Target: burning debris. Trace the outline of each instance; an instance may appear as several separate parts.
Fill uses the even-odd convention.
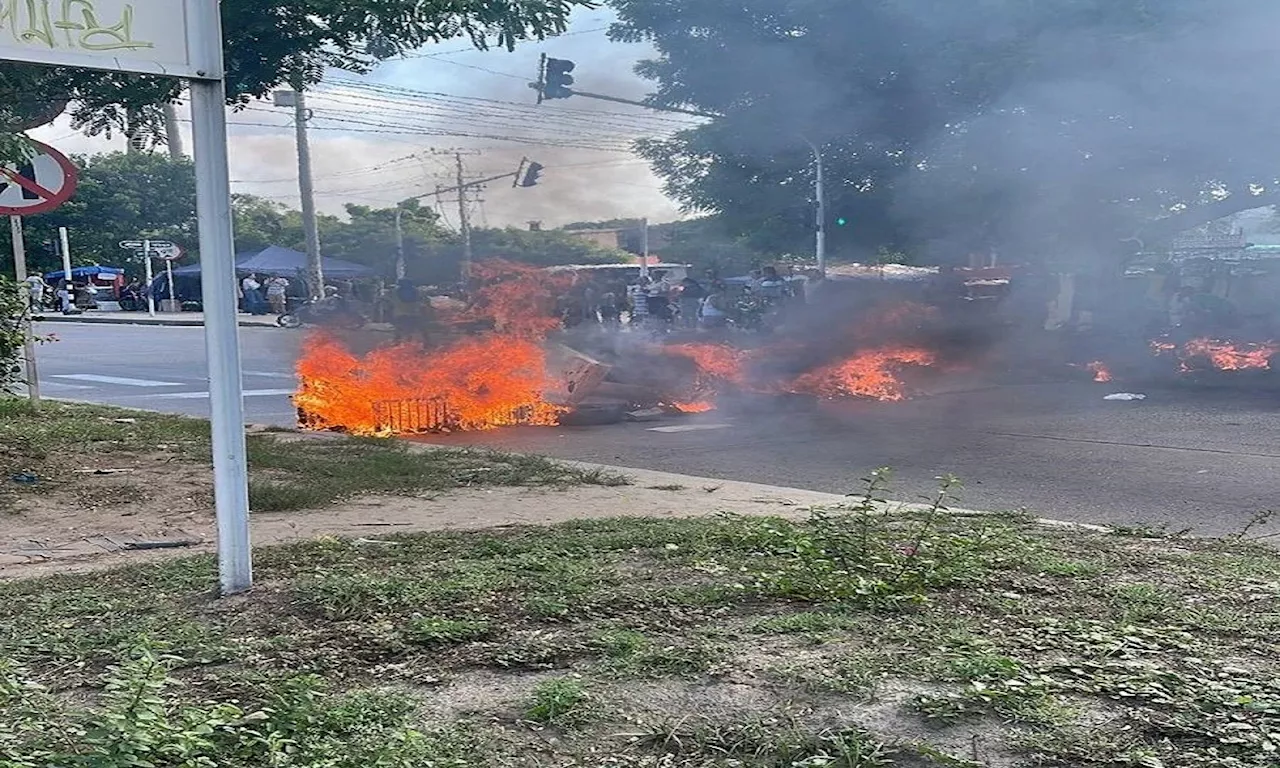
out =
[[[937,361],[937,355],[929,350],[906,348],[882,348],[862,352],[850,358],[800,376],[793,382],[789,391],[799,394],[809,394],[824,398],[861,397],[884,401],[900,401],[908,398],[908,386],[900,375],[904,368],[933,366]]]
[[[1100,383],[1107,383],[1113,381],[1114,377],[1109,368],[1103,361],[1095,361],[1088,364],[1087,368],[1092,375],[1094,381]]]
[[[1153,353],[1158,356],[1172,356],[1180,361],[1180,370],[1184,375],[1203,370],[1234,371],[1270,371],[1272,359],[1280,352],[1280,342],[1272,341],[1257,343],[1222,341],[1209,338],[1196,338],[1180,345],[1167,339],[1159,339],[1149,342]]]
[[[554,425],[565,408],[547,402],[544,396],[547,380],[545,352],[537,342],[495,334],[464,340],[445,347],[428,350],[411,342],[380,348],[359,356],[352,353],[340,340],[320,332],[308,339],[297,368],[302,384],[294,401],[313,427],[332,428],[367,435],[422,431],[477,430],[516,425]]]
[[[576,414],[595,415],[662,406],[679,413],[694,414],[714,410],[721,396],[740,393],[781,396],[799,394],[820,398],[863,398],[889,402],[908,399],[914,391],[905,378],[909,371],[938,366],[940,355],[912,336],[935,317],[930,308],[901,302],[874,311],[864,310],[821,343],[798,333],[740,348],[724,343],[654,344],[626,334],[608,333],[598,336],[556,335],[562,326],[557,311],[557,294],[571,278],[517,265],[490,263],[477,266],[471,302],[438,321],[449,333],[425,332],[422,339],[405,341],[358,354],[336,336],[320,333],[309,338],[297,367],[302,384],[295,398],[304,427],[373,435],[482,430],[518,425],[540,426],[583,422]]]

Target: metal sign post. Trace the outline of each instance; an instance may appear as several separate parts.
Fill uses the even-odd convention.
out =
[[[6,3],[0,18],[0,60],[187,78],[190,82],[197,186],[197,203],[211,411],[211,427],[220,578],[223,595],[243,592],[252,586],[246,456],[240,359],[237,329],[233,240],[227,150],[221,21],[218,0],[94,0],[90,2],[48,2]]]
[[[156,312],[154,293],[152,286],[154,281],[154,277],[151,259],[150,241],[144,241],[143,250],[142,250],[144,265],[145,287],[147,299],[148,315],[155,318]]]
[[[64,270],[64,277],[67,282],[69,290],[74,284],[72,271],[68,231],[66,227],[59,227],[59,239],[61,256]]]
[[[234,246],[227,147],[226,109],[221,24],[218,0],[187,0],[187,38],[194,60],[204,64],[191,81],[194,158],[196,163],[198,225],[210,395],[213,458],[221,588],[224,594],[240,593],[252,587],[252,566],[249,521],[248,478],[235,281]],[[152,0],[151,5],[173,4],[163,0]]]
[[[30,306],[31,293],[27,278],[24,237],[22,219],[20,215],[10,215],[12,245],[16,276],[19,288],[23,292],[22,299],[30,308],[29,313],[33,315],[38,309]],[[41,401],[34,337],[30,317],[24,324],[24,348],[25,374],[29,400],[34,408],[39,409]]]

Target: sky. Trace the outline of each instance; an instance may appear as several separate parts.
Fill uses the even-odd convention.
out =
[[[697,119],[578,97],[536,105],[536,94],[526,84],[535,79],[540,53],[577,62],[575,88],[634,99],[642,98],[651,87],[632,72],[635,63],[653,53],[647,46],[609,42],[605,30],[614,17],[607,8],[575,11],[565,36],[520,44],[515,51],[476,51],[464,39],[443,42],[386,62],[367,77],[334,71],[306,98],[313,115],[310,135],[318,210],[340,215],[346,202],[384,207],[411,196],[427,194],[424,204],[436,205],[435,188],[456,185],[456,150],[461,150],[468,180],[514,172],[525,157],[547,166],[537,188],[513,188],[510,181],[491,182],[469,209],[474,225],[527,227],[535,219],[548,228],[578,221],[647,216],[656,223],[682,218],[677,206],[662,194],[660,181],[629,148],[635,138],[665,136]],[[232,192],[256,194],[297,208],[299,200],[292,108],[276,108],[268,100],[228,114]],[[124,150],[124,138],[89,138],[73,131],[65,117],[29,134],[69,154]],[[440,208],[447,224],[457,227],[457,195],[445,194]],[[191,152],[186,107],[179,106],[186,151]]]

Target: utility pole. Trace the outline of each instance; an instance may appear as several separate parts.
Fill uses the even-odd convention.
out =
[[[397,282],[401,280],[405,279],[407,271],[405,257],[405,250],[404,237],[402,223],[402,217],[403,209],[398,206],[395,213],[395,229],[397,256],[396,255],[395,272]]]
[[[170,102],[164,105],[164,110],[166,137],[166,141],[171,159],[180,161],[185,155],[178,123],[176,107],[174,103]]]
[[[308,278],[313,298],[322,298],[324,294],[324,281],[321,252],[307,124],[312,116],[306,106],[304,87],[301,77],[294,77],[294,91],[278,91],[273,95],[276,106],[292,106],[294,110],[302,217],[308,260]]]
[[[455,154],[457,175],[460,231],[463,241],[464,255],[462,267],[462,275],[464,282],[470,279],[473,256],[471,231],[467,201],[465,171],[462,154],[460,151]]]
[[[649,240],[649,221],[646,216],[642,221],[642,250],[641,273],[643,277],[649,277],[650,238]]]
[[[804,142],[809,145],[814,155],[816,167],[815,187],[816,209],[816,231],[815,254],[820,276],[825,280],[827,272],[826,245],[826,222],[825,165],[822,149],[805,137]]]

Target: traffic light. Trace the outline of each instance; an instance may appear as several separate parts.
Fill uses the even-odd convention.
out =
[[[551,58],[547,58],[546,63],[545,79],[542,96],[546,99],[566,99],[574,95],[570,87],[574,84],[575,80],[570,74],[576,67],[574,61]]]
[[[836,218],[835,222],[837,226],[842,227],[847,226],[849,222],[849,219],[843,216]]]
[[[519,181],[519,186],[527,188],[536,186],[540,178],[545,166],[537,162],[531,162],[525,172],[524,177]]]

